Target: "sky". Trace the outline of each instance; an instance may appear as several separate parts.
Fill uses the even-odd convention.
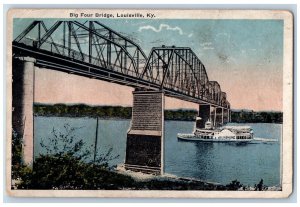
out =
[[[271,110],[282,111],[282,91],[283,51],[283,20],[232,20],[184,19],[156,19],[152,20],[138,19],[96,19],[102,23],[126,36],[130,36],[134,41],[140,45],[147,56],[152,47],[164,45],[182,47],[190,47],[205,65],[209,80],[214,80],[219,82],[221,89],[227,93],[227,97],[233,109]],[[86,102],[93,105],[132,105],[132,89],[127,87],[57,72],[46,70],[41,70],[36,73],[36,83],[35,102],[56,103],[81,103]],[[167,98],[166,103],[166,108],[198,108],[194,104]],[[29,25],[32,19],[14,19],[14,38]],[[54,20],[46,20],[46,25],[51,24]],[[82,22],[88,19],[75,19]],[[95,91],[100,97],[95,96]]]

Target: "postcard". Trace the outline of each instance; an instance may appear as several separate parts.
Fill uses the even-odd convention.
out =
[[[106,9],[10,9],[7,15],[7,128],[6,188],[9,196],[28,197],[100,197],[203,198],[286,198],[292,193],[293,185],[293,15],[289,11],[271,10],[242,10]]]

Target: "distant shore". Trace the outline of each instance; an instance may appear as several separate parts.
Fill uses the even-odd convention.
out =
[[[233,110],[231,113],[231,121],[237,123],[280,123],[281,125],[283,118],[283,114],[282,112],[264,111],[260,111],[258,112],[250,110]]]
[[[46,104],[34,103],[34,116],[59,117],[99,117],[105,119],[131,119],[132,107],[112,106],[93,106],[82,104],[67,105],[67,104]],[[282,123],[282,112],[258,112],[246,110],[233,110],[231,114],[231,122],[240,123]],[[191,109],[178,109],[176,110],[164,110],[164,116],[165,120],[172,121],[195,121],[198,113],[197,110]]]
[[[132,107],[112,106],[92,106],[81,104],[74,105],[58,104],[51,105],[45,104],[34,104],[34,116],[45,116],[50,117],[54,116],[59,117],[99,117],[105,119],[131,119],[132,111]],[[180,109],[178,110],[165,110],[164,115],[165,120],[186,121],[195,121],[197,115],[197,111],[192,109]]]

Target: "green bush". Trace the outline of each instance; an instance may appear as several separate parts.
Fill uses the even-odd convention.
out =
[[[231,183],[226,185],[228,191],[229,190],[237,190],[241,188],[242,187],[244,186],[237,180],[233,180]]]
[[[22,183],[17,187],[20,189],[121,189],[125,187],[130,187],[134,182],[132,178],[118,174],[109,170],[106,165],[99,165],[91,163],[86,163],[77,158],[72,155],[68,154],[57,154],[53,155],[42,155],[35,160],[33,166],[33,170],[29,170],[21,174]]]
[[[16,179],[19,177],[19,173],[24,166],[23,167],[22,152],[22,139],[21,135],[20,135],[13,130],[12,133],[12,163],[11,161],[12,167],[12,179]]]
[[[262,191],[267,189],[267,185],[266,187],[263,183],[263,179],[261,179],[259,183],[254,185],[255,191]]]
[[[53,128],[52,132],[52,136],[42,140],[40,144],[45,150],[47,154],[41,154],[34,160],[32,168],[23,166],[16,170],[17,173],[14,179],[20,178],[22,182],[17,185],[17,188],[22,189],[104,189],[116,189],[131,185],[134,181],[129,177],[123,176],[109,171],[113,168],[109,166],[108,162],[113,159],[117,158],[117,156],[111,156],[112,148],[103,154],[96,154],[95,159],[91,159],[92,155],[92,146],[86,146],[82,139],[78,139],[75,132],[82,127],[77,128],[73,127],[66,124],[61,132]]]

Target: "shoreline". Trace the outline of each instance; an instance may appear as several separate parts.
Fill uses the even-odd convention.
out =
[[[105,174],[105,176],[111,177],[110,182],[104,181],[103,186],[99,188],[91,188],[93,189],[85,188],[79,190],[83,190],[149,190],[154,190],[185,191],[190,190],[201,191],[281,191],[282,187],[278,185],[276,186],[268,186],[262,185],[260,190],[258,188],[256,184],[253,186],[248,185],[244,185],[237,180],[234,180],[227,184],[223,184],[189,177],[181,177],[171,174],[155,175],[151,174],[147,174],[140,172],[135,172],[125,169],[123,164],[119,164],[116,169],[112,170],[107,170],[100,172]],[[20,190],[25,188],[20,187],[22,184],[22,179],[18,178],[16,179],[12,179],[11,189],[16,190]],[[73,190],[77,188],[75,183],[74,187],[73,185],[65,186],[59,186],[50,188],[47,190]],[[37,186],[33,188],[26,188],[28,190],[36,190],[41,189]]]
[[[110,117],[92,116],[84,115],[80,116],[72,115],[44,115],[34,114],[34,117],[50,117],[67,118],[98,118],[104,120],[125,120],[123,121],[127,120],[129,121],[132,119],[130,118],[113,117]],[[189,122],[193,122],[196,120],[179,120],[169,119],[165,119],[165,121],[178,121]]]
[[[49,104],[35,103],[33,108],[34,116],[57,117],[88,117],[95,118],[97,117],[105,119],[130,120],[132,115],[132,107],[130,106],[122,107],[124,106],[94,106],[83,104],[74,104],[70,105],[66,104]],[[243,110],[239,111],[232,109],[232,119],[231,119],[233,123],[273,123],[282,124],[282,112],[266,112],[244,111]],[[164,109],[164,116],[166,121],[190,121],[195,122],[196,118],[198,115],[198,111],[194,109]]]
[[[140,172],[136,172],[128,170],[126,170],[123,164],[119,164],[114,172],[118,173],[122,175],[131,177],[135,182],[148,183],[156,182],[160,183],[169,182],[174,184],[178,186],[183,185],[180,187],[184,186],[189,189],[173,189],[166,187],[166,189],[159,189],[162,190],[195,190],[218,191],[256,191],[255,186],[245,185],[236,180],[232,181],[228,184],[224,184],[216,182],[203,180],[195,178],[189,177],[181,177],[171,174],[166,173],[162,175],[158,175],[148,174]],[[274,186],[264,186],[262,191],[280,191],[282,190],[281,186],[278,185]],[[147,188],[145,190],[152,190]],[[134,190],[133,188],[128,190]]]
[[[80,116],[72,115],[44,115],[34,114],[34,117],[44,117],[51,118],[49,117],[66,118],[97,118],[104,120],[111,120],[126,121],[126,120],[130,121],[132,119],[130,118],[111,117],[106,117],[92,116],[84,115]],[[282,123],[278,123],[260,122],[231,122],[229,123],[242,124],[278,124],[282,125]],[[181,120],[167,119],[163,120],[166,121],[175,121],[190,122],[194,122],[197,120]]]

